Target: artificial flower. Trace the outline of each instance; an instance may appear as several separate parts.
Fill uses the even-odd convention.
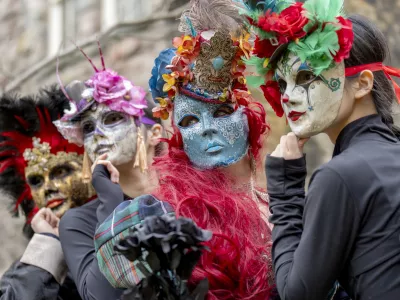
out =
[[[254,42],[253,54],[260,58],[270,58],[278,47],[277,45],[272,45],[270,39],[261,39],[257,36]]]
[[[304,30],[304,26],[308,23],[308,19],[305,15],[305,11],[303,7],[303,3],[297,2],[282,11],[279,16],[279,21],[274,23],[271,27],[271,30],[277,33],[280,44],[286,43],[289,41],[293,41],[303,37],[307,34]]]
[[[158,106],[159,107],[155,107],[152,109],[153,115],[153,117],[162,119],[163,120],[167,120],[169,116],[169,113],[166,108],[165,108]]]
[[[173,39],[173,44],[176,49],[176,53],[177,55],[187,59],[192,60],[196,57],[197,57],[200,52],[200,48],[199,35],[198,37],[194,37],[188,35],[181,37],[177,37]]]
[[[238,38],[233,37],[234,44],[237,44],[241,51],[238,52],[239,56],[243,56],[243,55],[248,59],[250,58],[250,54],[252,49],[252,47],[249,41],[250,35],[250,33],[246,31],[243,31]]]
[[[165,83],[164,79],[162,77],[163,74],[169,74],[172,72],[167,67],[170,65],[173,58],[176,54],[176,49],[172,48],[169,48],[162,51],[159,56],[155,60],[155,64],[152,70],[151,75],[149,82],[150,91],[152,94],[153,99],[160,97],[165,97],[166,93],[162,90]]]
[[[163,92],[167,92],[172,89],[176,82],[176,72],[172,72],[171,74],[163,74],[162,77],[164,79],[165,83],[163,87]]]
[[[128,80],[122,76],[119,75],[114,71],[106,69],[106,70],[100,72],[96,72],[90,79],[86,81],[86,85],[91,89],[93,98],[96,102],[105,104],[112,110],[126,113],[132,116],[140,116],[144,114],[143,109],[147,107],[145,96],[146,93],[143,88],[134,85]]]
[[[281,95],[278,82],[277,81],[269,80],[265,84],[260,86],[263,92],[265,98],[271,106],[275,113],[278,117],[282,117],[284,113],[284,111],[281,102]]]
[[[352,24],[350,20],[346,19],[341,16],[340,15],[337,19],[341,25],[341,29],[337,31],[336,31],[340,48],[334,56],[334,58],[335,62],[339,63],[345,59],[349,58],[351,48],[352,48],[354,38],[354,34],[352,28]]]

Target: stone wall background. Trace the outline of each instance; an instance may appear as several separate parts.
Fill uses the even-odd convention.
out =
[[[90,65],[67,39],[69,37],[76,41],[95,62],[100,65],[95,36],[99,37],[107,66],[114,69],[138,85],[146,86],[154,59],[161,50],[169,46],[172,38],[177,35],[177,19],[184,8],[188,0],[0,0],[0,74],[0,93],[7,91],[14,91],[22,94],[35,93],[39,87],[55,83],[56,57],[60,47],[60,60],[59,71],[63,82],[67,83],[75,79],[86,79],[93,73]],[[392,56],[391,64],[395,67],[400,67],[400,48],[396,47],[400,42],[400,0],[346,0],[346,10],[350,13],[357,12],[370,18],[377,23],[388,39]],[[2,242],[0,248],[0,276],[7,269],[11,262],[21,255],[27,242],[21,235],[23,219],[12,219],[6,209],[10,200],[0,190],[0,238]],[[322,134],[311,139],[306,148],[308,160],[309,174],[319,165],[329,159],[333,148],[327,137]],[[267,105],[268,119],[272,128],[267,139],[265,139],[263,156],[275,148],[281,135],[288,131],[285,120],[275,117]],[[111,26],[105,26],[104,13],[111,1],[116,3],[117,22]],[[55,26],[49,26],[50,22],[58,20],[62,18],[62,36],[54,36]],[[260,186],[265,186],[265,175],[261,166],[256,180]],[[259,91],[253,91],[255,96],[262,100]],[[62,48],[56,43],[61,41],[66,38]],[[53,10],[56,5],[61,11]],[[396,105],[396,117],[399,112]]]

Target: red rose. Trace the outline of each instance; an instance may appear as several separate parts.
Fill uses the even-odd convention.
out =
[[[283,106],[282,108],[281,101],[281,95],[278,82],[270,80],[264,85],[260,86],[263,92],[265,98],[271,106],[274,111],[278,117],[282,117],[284,113]]]
[[[259,18],[257,25],[258,27],[267,32],[269,32],[273,31],[272,27],[278,22],[279,22],[279,15],[275,13],[270,13],[270,11],[267,11],[265,15]]]
[[[271,26],[271,30],[277,32],[279,42],[282,43],[295,40],[295,39],[305,37],[306,33],[303,29],[308,22],[308,20],[304,13],[305,11],[303,8],[303,3],[297,2],[282,11],[279,16],[278,22],[276,22]]]
[[[262,40],[257,36],[254,43],[253,54],[260,58],[267,58],[271,57],[273,53],[274,53],[278,46],[273,46],[270,41],[269,39],[264,39]]]
[[[340,48],[339,50],[334,57],[335,62],[339,63],[343,61],[345,59],[349,58],[350,52],[351,49],[353,44],[354,36],[352,28],[352,24],[350,20],[346,19],[341,16],[340,16],[336,18],[338,19],[340,26],[341,24],[341,29],[336,32],[338,36],[338,40]]]

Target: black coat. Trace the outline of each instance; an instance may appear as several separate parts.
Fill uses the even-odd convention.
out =
[[[306,174],[305,157],[295,160],[286,160],[282,158],[268,157],[266,165],[270,203],[272,213],[271,222],[275,225],[272,233],[273,243],[273,258],[277,287],[283,300],[320,300],[338,279],[353,300],[400,300],[400,143],[398,139],[382,121],[378,115],[372,115],[357,120],[347,125],[342,131],[337,139],[332,160],[315,171],[311,179],[307,196],[304,189]]]

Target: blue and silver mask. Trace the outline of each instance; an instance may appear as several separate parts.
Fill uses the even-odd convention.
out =
[[[229,166],[241,160],[246,154],[249,146],[248,139],[249,130],[247,117],[244,113],[244,107],[239,107],[235,112],[233,105],[226,103],[216,104],[208,103],[196,100],[180,94],[175,97],[174,104],[174,120],[179,129],[183,139],[184,149],[193,165],[202,169],[209,169]]]

